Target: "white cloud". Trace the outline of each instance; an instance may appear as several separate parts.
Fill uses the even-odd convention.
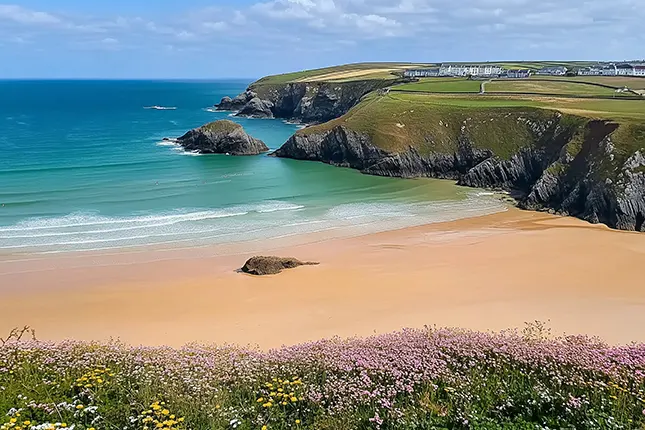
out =
[[[25,8],[18,5],[4,4],[0,4],[0,20],[6,20],[21,24],[57,24],[61,22],[59,18],[46,12],[36,11]]]
[[[220,31],[226,29],[228,26],[226,22],[222,21],[218,21],[216,22],[205,22],[200,25],[208,32],[213,31]]]

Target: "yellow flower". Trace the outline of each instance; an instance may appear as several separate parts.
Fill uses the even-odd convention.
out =
[[[263,407],[268,408],[272,406],[272,403],[271,402],[267,402],[263,404]]]
[[[28,426],[32,423],[28,420],[26,421],[25,421],[22,423],[26,426]]]
[[[301,422],[298,418],[295,422],[296,424],[300,424]]]
[[[97,430],[93,427],[91,427],[86,430]]]
[[[260,430],[266,430],[269,428],[265,425],[261,427],[263,428]]]
[[[84,406],[80,404],[75,407],[77,408],[75,409],[80,410],[84,408]]]
[[[175,415],[173,413],[171,416],[170,414],[170,419],[175,419]]]
[[[164,415],[167,415],[171,412],[167,409],[165,409],[160,412]]]
[[[180,423],[184,421],[186,419],[183,417],[179,418],[176,420]]]
[[[67,424],[65,423],[61,423],[61,427],[66,428],[67,426]]]
[[[12,418],[8,421],[12,424],[17,422],[17,419],[15,418]]]
[[[157,423],[156,426],[156,428],[162,428],[163,426],[163,424],[161,423]]]
[[[262,403],[264,400],[264,398],[260,397],[262,398],[258,398],[257,401],[258,403]]]
[[[288,405],[287,404],[287,402],[283,401],[282,404],[284,406]]]
[[[296,396],[292,397],[289,399],[293,402],[297,402],[299,400],[295,397]]]
[[[617,400],[617,397],[612,395],[608,397],[612,398],[611,399]]]

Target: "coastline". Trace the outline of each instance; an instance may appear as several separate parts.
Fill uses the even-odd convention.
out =
[[[645,340],[645,297],[639,265],[645,253],[645,241],[639,233],[615,231],[575,219],[510,209],[502,213],[336,240],[310,237],[307,245],[279,241],[250,249],[239,244],[227,246],[227,251],[212,247],[121,253],[67,255],[0,263],[0,315],[0,334],[25,323],[35,328],[40,339],[106,340],[113,337],[134,344],[178,346],[189,342],[249,344],[267,348],[336,336],[361,336],[426,325],[453,326],[481,330],[498,330],[523,326],[524,322],[548,319],[554,334],[577,333],[596,335],[613,344]],[[249,256],[262,252],[320,262],[319,266],[300,267],[274,276],[257,278],[235,272]]]

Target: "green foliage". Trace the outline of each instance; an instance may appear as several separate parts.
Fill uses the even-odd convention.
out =
[[[219,120],[207,124],[203,126],[203,128],[213,132],[218,132],[229,133],[243,127],[239,124],[229,120]]]
[[[429,92],[434,93],[479,93],[480,89],[481,81],[471,80],[460,78],[426,78],[416,82],[399,85],[393,87],[393,91]]]

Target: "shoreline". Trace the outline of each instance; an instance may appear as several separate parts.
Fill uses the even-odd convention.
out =
[[[229,245],[227,255],[217,255],[217,247],[142,251],[135,257],[130,253],[61,256],[0,264],[0,315],[0,334],[16,326],[32,325],[40,339],[106,340],[114,337],[131,344],[178,346],[190,342],[250,345],[269,348],[336,336],[349,337],[388,332],[407,327],[452,326],[486,331],[520,327],[527,321],[549,321],[554,334],[569,333],[596,335],[611,343],[645,342],[645,333],[637,328],[645,325],[645,297],[639,265],[645,255],[645,240],[641,234],[614,230],[578,220],[511,208],[502,213],[345,238],[335,238],[300,244],[277,243],[251,250]],[[286,271],[278,275],[258,278],[234,272],[256,253],[268,253],[322,263]]]

